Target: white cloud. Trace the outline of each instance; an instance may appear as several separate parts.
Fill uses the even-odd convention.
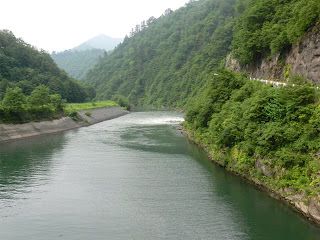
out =
[[[189,0],[157,0],[155,1],[147,0],[55,0],[5,0],[1,2],[0,29],[6,29],[10,30],[18,37],[20,37],[30,44],[48,51],[60,51],[72,48],[87,40],[99,34],[105,34],[114,37],[123,37],[130,32],[131,28],[152,16],[159,17],[167,8],[176,9],[183,6]]]

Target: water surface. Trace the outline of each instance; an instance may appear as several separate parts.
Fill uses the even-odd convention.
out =
[[[119,118],[65,133],[27,139],[0,145],[0,239],[69,239],[219,239],[223,240],[230,239],[240,240],[249,239],[298,239],[320,239],[320,230],[287,207],[210,162],[202,151],[192,144],[176,130],[178,124],[182,119],[182,114],[168,111],[156,111],[154,112],[137,112]]]

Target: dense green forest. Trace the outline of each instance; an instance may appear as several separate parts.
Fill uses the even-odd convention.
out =
[[[73,78],[78,79],[80,80],[84,78],[88,72],[94,65],[98,63],[100,58],[104,56],[106,53],[104,50],[100,49],[90,49],[92,50],[87,50],[79,51],[69,50],[57,53],[54,52],[50,55],[60,68],[65,70],[68,75]]]
[[[124,42],[116,48],[114,52],[101,60],[87,76],[86,81],[94,85],[97,90],[97,98],[102,99],[111,99],[113,95],[123,95],[129,97],[130,102],[141,105],[169,106],[182,107],[187,101],[207,80],[208,76],[220,63],[230,51],[230,47],[232,40],[232,33],[236,18],[238,6],[242,1],[230,0],[204,0],[199,2],[191,1],[185,6],[174,12],[168,9],[160,18],[156,19],[152,17],[146,21],[136,26],[129,37],[125,38]]]
[[[297,42],[311,28],[317,24],[319,24],[320,16],[320,0],[248,0],[245,6],[244,4],[242,9],[246,9],[237,21],[234,32],[233,51],[233,55],[243,64],[250,63],[258,58],[270,56],[290,48],[292,44]]]
[[[283,1],[273,0],[247,0],[203,0],[201,1],[191,1],[183,7],[174,12],[169,9],[158,19],[152,17],[134,28],[129,37],[125,38],[124,42],[109,56],[103,58],[87,76],[86,81],[94,85],[97,89],[97,98],[102,99],[111,99],[114,94],[128,96],[130,101],[135,104],[142,105],[169,106],[183,108],[192,97],[198,94],[200,86],[205,84],[210,74],[217,66],[222,65],[227,54],[231,52],[243,64],[251,62],[255,59],[264,56],[268,56],[284,50],[296,42],[319,21],[319,0],[290,0]]]
[[[3,29],[0,33],[0,122],[24,122],[32,120],[39,120],[43,118],[51,118],[60,116],[64,101],[63,99],[69,102],[83,102],[95,98],[95,92],[94,88],[68,77],[66,73],[57,67],[53,60],[48,53],[38,50],[26,43],[21,39],[15,37],[12,32]]]
[[[290,187],[299,191],[304,190],[307,197],[320,195],[320,180],[318,176],[320,169],[319,155],[320,143],[320,120],[319,93],[313,88],[305,86],[288,86],[277,88],[254,81],[248,81],[244,75],[221,69],[217,71],[219,75],[213,75],[208,83],[204,86],[203,91],[188,108],[185,125],[186,129],[192,133],[193,137],[208,149],[216,161],[231,170],[247,178],[256,179],[269,184],[275,189]],[[255,166],[258,158],[271,172],[263,172]]]
[[[67,76],[65,72],[59,69],[49,54],[44,51],[40,51],[26,43],[21,39],[15,37],[11,31],[4,30],[0,32],[0,100],[2,100],[7,88],[20,87],[25,95],[30,95],[33,90],[38,86],[42,84],[48,87],[51,94],[58,94],[69,102],[81,102],[94,97],[94,89]]]

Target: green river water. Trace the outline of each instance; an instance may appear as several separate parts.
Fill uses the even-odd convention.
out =
[[[320,229],[312,224],[283,204],[210,162],[204,153],[186,139],[176,128],[183,119],[182,113],[167,111],[154,111],[152,112],[134,112],[126,116],[69,132],[0,144],[0,240],[7,240],[38,240],[64,239],[69,240],[92,239],[185,239],[242,240],[246,239],[285,240],[297,240],[320,239]]]

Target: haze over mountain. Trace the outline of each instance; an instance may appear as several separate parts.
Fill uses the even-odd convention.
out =
[[[72,77],[78,79],[83,79],[87,73],[99,60],[102,56],[108,52],[112,51],[123,39],[119,38],[113,38],[102,34],[92,38],[76,47],[72,49],[57,53],[53,52],[51,56],[55,61],[59,67],[63,69]]]
[[[110,51],[114,49],[117,45],[123,41],[123,39],[121,38],[114,38],[107,36],[103,34],[101,34],[92,38],[76,47],[70,50],[85,51],[83,50],[98,49],[102,49],[108,51]]]

